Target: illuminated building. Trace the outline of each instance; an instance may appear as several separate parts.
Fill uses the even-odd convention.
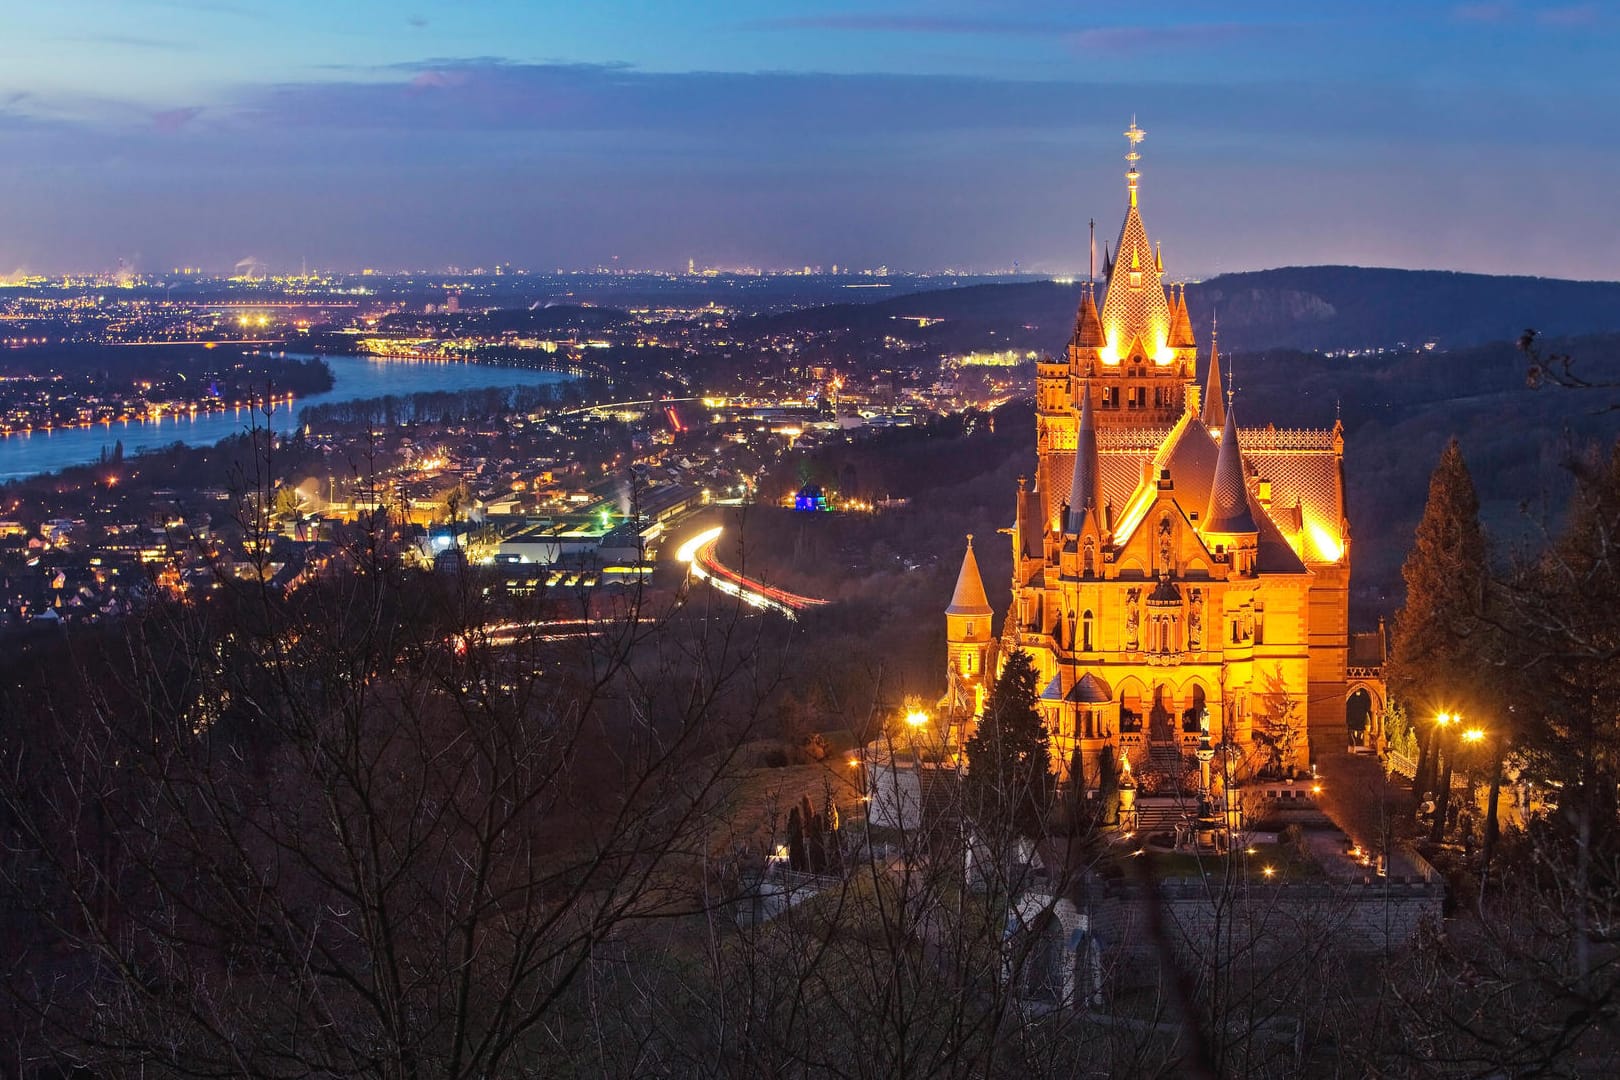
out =
[[[1037,363],[1037,467],[1017,493],[1013,529],[1012,605],[997,636],[970,543],[947,617],[950,686],[943,704],[965,736],[983,705],[990,674],[1012,649],[1024,649],[1035,660],[1056,766],[1067,776],[1077,755],[1093,788],[1107,747],[1144,770],[1192,768],[1206,721],[1213,746],[1229,743],[1246,770],[1261,762],[1304,768],[1310,739],[1345,739],[1346,697],[1357,687],[1347,676],[1350,533],[1344,510],[1342,426],[1319,430],[1240,427],[1241,402],[1223,394],[1213,329],[1204,388],[1196,380],[1197,345],[1184,291],[1164,288],[1162,255],[1151,246],[1139,209],[1138,145],[1143,133],[1132,123],[1127,178],[1129,201],[1100,308],[1088,283],[1066,353]],[[1282,760],[1256,737],[1277,734],[1286,724],[1298,738]]]

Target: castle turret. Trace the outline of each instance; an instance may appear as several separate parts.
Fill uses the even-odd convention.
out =
[[[993,610],[989,603],[974,553],[970,533],[952,600],[946,610],[948,659],[951,682],[976,691],[970,700],[975,712],[982,694],[986,668],[993,642],[991,627]],[[960,697],[969,698],[965,692]]]
[[[1071,344],[1076,349],[1097,349],[1102,347],[1106,341],[1100,317],[1095,302],[1092,289],[1088,286],[1083,295],[1077,315],[1076,324]]]
[[[1172,314],[1171,327],[1168,340],[1170,347],[1177,349],[1189,349],[1195,347],[1195,339],[1187,306],[1184,287],[1177,292]]]
[[[1207,545],[1228,551],[1234,573],[1245,574],[1252,572],[1258,543],[1258,525],[1250,503],[1235,419],[1235,409],[1228,403],[1211,490],[1200,530]]]

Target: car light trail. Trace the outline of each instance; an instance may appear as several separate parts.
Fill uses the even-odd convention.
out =
[[[801,611],[826,604],[826,600],[803,596],[772,587],[739,574],[720,563],[715,556],[715,550],[723,529],[719,527],[713,527],[687,540],[677,549],[676,556],[679,561],[690,564],[690,574],[708,583],[722,592],[737,597],[754,608],[773,610],[791,619],[796,619]]]

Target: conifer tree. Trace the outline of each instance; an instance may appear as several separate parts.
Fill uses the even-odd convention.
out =
[[[1477,494],[1456,438],[1447,445],[1431,477],[1428,499],[1402,572],[1407,592],[1405,605],[1395,622],[1394,639],[1388,670],[1390,696],[1407,704],[1413,716],[1432,718],[1430,723],[1417,719],[1422,753],[1415,785],[1419,791],[1430,785],[1438,757],[1432,717],[1439,711],[1467,710],[1477,699],[1470,692],[1481,683],[1484,628],[1481,620],[1487,579],[1485,538],[1479,522]],[[1439,818],[1443,821],[1447,793],[1440,790]]]
[[[1051,785],[1050,740],[1037,703],[1037,674],[1029,654],[1019,649],[1009,655],[988,698],[978,730],[967,742],[969,805],[984,825],[1010,825],[1029,835],[1039,832],[1048,803]]]
[[[1509,732],[1533,775],[1560,782],[1559,816],[1569,828],[1587,833],[1580,846],[1606,848],[1600,861],[1620,868],[1620,841],[1615,841],[1616,786],[1620,781],[1620,446],[1618,442],[1607,456],[1574,461],[1577,488],[1566,528],[1542,559],[1520,571],[1507,590],[1506,615],[1518,638],[1511,669],[1520,676],[1515,689],[1517,730]]]

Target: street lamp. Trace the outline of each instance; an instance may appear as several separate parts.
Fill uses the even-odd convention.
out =
[[[1462,737],[1464,741],[1472,744],[1480,743],[1485,737],[1484,729],[1477,728],[1470,728],[1462,732]]]
[[[1435,720],[1440,730],[1437,736],[1437,751],[1443,753],[1443,766],[1436,803],[1435,818],[1430,839],[1437,844],[1444,838],[1450,798],[1454,760],[1454,735],[1450,744],[1445,741],[1448,729],[1453,723],[1460,724],[1463,719],[1459,713],[1440,713]]]

